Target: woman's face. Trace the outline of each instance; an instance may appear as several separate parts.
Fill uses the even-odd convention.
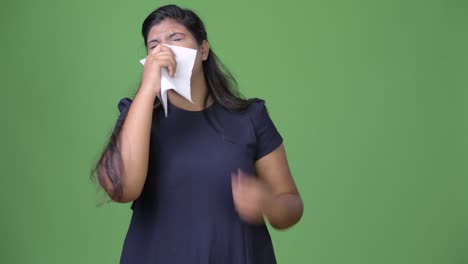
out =
[[[174,20],[170,19],[166,19],[158,24],[152,27],[148,35],[147,42],[147,54],[156,47],[161,44],[173,45],[188,48],[195,49],[198,51],[196,57],[193,70],[193,73],[199,73],[202,68],[202,62],[207,59],[208,49],[208,43],[204,40],[201,46],[198,45],[196,40],[190,32],[182,25]]]

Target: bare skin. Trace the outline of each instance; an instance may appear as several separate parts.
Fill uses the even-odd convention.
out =
[[[193,104],[171,90],[168,94],[169,101],[177,107],[190,111],[199,111],[205,108],[204,101],[207,91],[207,87],[202,65],[203,61],[207,59],[209,52],[209,45],[206,40],[199,46],[192,34],[182,25],[170,19],[166,19],[152,28],[148,36],[147,51],[147,56],[139,89],[130,107],[119,138],[123,164],[122,182],[123,190],[122,199],[116,199],[111,185],[108,180],[102,184],[107,193],[114,201],[124,203],[136,200],[142,192],[148,170],[150,135],[154,100],[160,91],[161,75],[161,68],[167,68],[170,76],[173,76],[177,68],[174,54],[171,49],[161,44],[175,45],[198,50],[192,74],[191,89]],[[239,214],[244,221],[251,223],[262,223],[265,215],[274,228],[281,229],[287,228],[298,222],[302,215],[303,209],[302,202],[290,172],[283,144],[281,146],[255,163],[256,177],[248,177],[240,171],[232,176],[232,190],[234,203]],[[214,101],[209,98],[208,105]]]

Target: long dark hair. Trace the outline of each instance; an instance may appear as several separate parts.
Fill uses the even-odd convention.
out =
[[[207,94],[205,98],[205,106],[210,95],[215,102],[225,109],[229,111],[239,112],[247,109],[255,99],[243,99],[237,89],[237,83],[235,79],[229,71],[221,62],[216,55],[211,47],[207,58],[203,63],[204,76],[207,83]],[[121,122],[117,122],[108,142],[96,164],[93,168],[91,174],[91,179],[95,182],[96,178],[103,187],[106,173],[113,188],[113,200],[121,200],[123,193],[123,188],[121,179],[122,161],[118,140],[123,122],[125,119],[127,112],[122,112],[120,118]],[[200,18],[192,10],[181,8],[175,5],[167,5],[158,8],[148,15],[144,21],[142,27],[142,33],[146,47],[148,35],[152,27],[160,23],[167,18],[175,21],[186,27],[196,40],[198,45],[201,46],[204,40],[208,41],[207,33],[204,25]],[[156,96],[154,104],[154,111],[161,111],[161,104]]]

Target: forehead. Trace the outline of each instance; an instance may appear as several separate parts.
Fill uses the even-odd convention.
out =
[[[150,31],[148,35],[148,40],[154,39],[156,38],[158,39],[166,37],[172,33],[177,32],[183,33],[186,34],[190,34],[186,28],[182,25],[174,20],[170,19],[166,19],[164,20],[158,24],[153,26]]]

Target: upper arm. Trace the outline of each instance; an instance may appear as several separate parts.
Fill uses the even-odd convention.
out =
[[[265,182],[275,194],[280,194],[284,193],[297,194],[298,192],[296,186],[292,177],[286,156],[283,140],[281,136],[269,115],[263,100],[255,103],[251,116],[254,125],[256,138],[255,169],[257,177]]]
[[[271,152],[263,157],[256,161],[255,166],[256,174],[258,178],[264,181],[274,194],[298,194],[298,190],[291,174],[286,155],[284,145],[282,144]]]

